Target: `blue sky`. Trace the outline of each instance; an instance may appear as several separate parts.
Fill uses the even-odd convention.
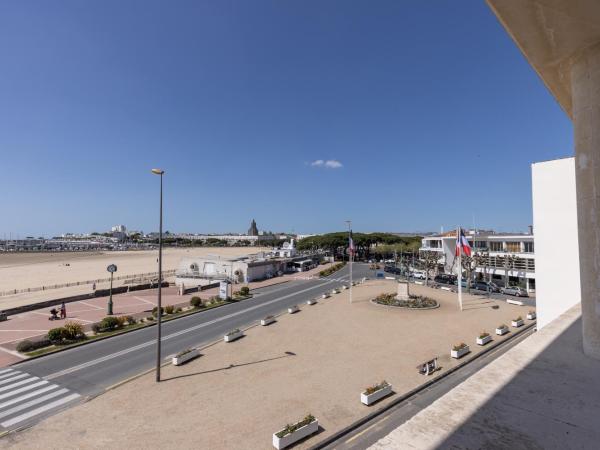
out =
[[[0,234],[51,235],[63,232],[102,231],[119,222],[148,232],[157,229],[158,178],[149,173],[152,166],[165,169],[165,228],[174,231],[206,232],[245,231],[253,217],[261,229],[308,233],[341,230],[351,218],[357,231],[394,231],[437,230],[459,225],[519,231],[531,224],[531,162],[572,155],[572,125],[483,1],[247,1],[106,1],[98,2],[64,1],[8,1],[0,3],[0,144],[2,210]]]

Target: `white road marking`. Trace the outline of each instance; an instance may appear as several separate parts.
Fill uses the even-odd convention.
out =
[[[4,408],[13,404],[18,403],[29,398],[34,397],[45,392],[55,389],[59,386],[55,384],[53,384],[40,389],[36,390],[27,394],[12,399],[7,401],[0,404],[0,409]]]
[[[96,305],[90,304],[84,301],[79,301],[79,303],[96,309],[99,310],[103,310],[104,308]]]
[[[10,385],[6,386],[0,388],[0,392],[6,391],[13,388],[14,387],[20,386],[24,384],[28,383],[34,380],[39,380],[39,377],[31,377],[24,380],[14,383]]]
[[[68,396],[50,403],[21,415],[13,418],[1,423],[0,424],[2,427],[7,428],[44,412],[62,405],[76,399],[80,397],[80,395],[75,393]]]
[[[10,370],[10,371],[1,375],[0,374],[0,379],[1,379],[12,376],[21,372],[17,371]]]
[[[162,337],[161,342],[168,340],[173,338],[214,324],[249,312],[272,304],[303,293],[317,288],[329,283],[333,282],[333,280],[327,280],[321,284],[280,297],[267,302],[262,303],[228,315],[176,332],[166,336]],[[78,371],[127,354],[144,348],[156,344],[156,340],[152,340],[96,359],[63,370],[43,377],[49,380]]]
[[[27,402],[21,404],[5,411],[0,412],[0,418],[6,417],[23,410],[58,396],[69,392],[69,389],[63,388],[58,390],[37,398]]]
[[[14,371],[13,369],[9,368],[1,370],[0,369],[0,374],[2,374],[8,372]]]
[[[21,373],[19,374],[14,374],[14,376],[9,378],[3,379],[5,380],[0,381],[0,385],[13,382],[15,380],[16,380],[29,376],[27,373]]]
[[[0,395],[0,400],[4,399],[18,394],[35,388],[49,383],[48,381],[44,380],[43,380],[36,383],[11,391],[7,393],[3,394]]]

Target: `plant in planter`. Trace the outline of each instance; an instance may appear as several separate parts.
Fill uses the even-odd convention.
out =
[[[273,434],[273,446],[278,449],[283,449],[304,438],[318,431],[318,420],[313,415],[308,414],[304,419],[293,424],[288,424],[281,430]]]
[[[524,325],[524,322],[521,316],[518,316],[518,317],[513,320],[512,319],[511,325],[516,328]]]
[[[274,322],[275,322],[275,317],[271,315],[269,315],[262,319],[261,318],[261,322],[260,322],[262,326],[266,326]]]
[[[386,380],[374,385],[366,388],[361,394],[361,402],[368,406],[389,395],[392,393],[392,387]]]
[[[240,294],[244,296],[248,296],[250,292],[250,290],[248,286],[243,286],[245,287],[240,288]]]
[[[288,308],[288,313],[293,314],[298,312],[299,311],[299,307],[297,305],[293,305],[289,307]]]
[[[469,346],[465,343],[461,343],[453,346],[451,352],[451,357],[458,359],[467,354],[471,351],[470,350]]]
[[[224,339],[225,342],[231,342],[242,337],[244,334],[242,333],[244,332],[239,329],[235,329],[225,334]]]
[[[529,320],[535,320],[537,316],[536,313],[536,311],[532,310],[530,310],[527,314],[526,318]]]
[[[172,359],[172,364],[176,366],[180,365],[200,355],[198,349],[194,349],[188,348],[176,354]]]
[[[495,330],[497,335],[503,335],[509,332],[508,326],[505,324],[501,324]]]
[[[484,345],[491,341],[492,339],[491,335],[488,333],[484,331],[482,331],[479,335],[477,339],[476,338],[476,343],[479,345]]]

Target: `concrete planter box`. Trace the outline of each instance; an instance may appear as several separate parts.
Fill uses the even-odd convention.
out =
[[[535,320],[537,316],[536,313],[537,312],[530,312],[532,313],[528,313],[526,317],[529,320]]]
[[[261,326],[266,326],[271,324],[275,322],[275,317],[266,317],[262,319],[261,320],[260,322]]]
[[[291,314],[297,313],[299,310],[298,306],[296,305],[292,305],[294,306],[288,307],[288,313]]]
[[[332,294],[338,294],[341,292],[337,289],[333,289],[332,292]]]
[[[497,335],[503,335],[508,333],[509,331],[508,327],[503,327],[505,328],[496,328],[495,332],[496,332]]]
[[[366,394],[365,392],[361,393],[361,402],[368,406],[387,396],[391,394],[392,390],[392,385],[387,385],[381,389],[371,394]]]
[[[524,306],[524,302],[523,302],[519,300],[508,299],[505,301],[509,304],[511,304],[520,306]]]
[[[345,285],[343,285],[342,288],[342,290],[346,290],[349,288]]]
[[[244,334],[243,331],[239,330],[239,331],[232,333],[226,334],[224,337],[224,342],[231,342],[236,340],[240,338],[245,335]]]
[[[287,447],[308,436],[317,432],[319,427],[317,418],[314,421],[298,429],[292,433],[279,438],[275,432],[273,435],[273,446],[277,449],[283,449]]]
[[[479,337],[476,339],[476,343],[481,346],[486,344],[490,342],[492,339],[491,335],[489,335],[482,338]]]
[[[520,327],[524,325],[524,321],[522,319],[520,320],[515,320],[511,321],[511,325],[516,328]]]
[[[468,345],[464,347],[457,350],[451,350],[451,357],[457,359],[461,358],[462,357],[470,352],[470,349]]]
[[[322,298],[325,299],[330,297],[330,294],[326,293],[324,294],[322,294]]]
[[[317,303],[316,299],[310,299],[306,301],[306,304],[309,305],[313,305]]]
[[[198,349],[192,349],[192,350],[180,356],[174,356],[172,359],[172,364],[176,366],[178,366],[196,357],[200,354]]]

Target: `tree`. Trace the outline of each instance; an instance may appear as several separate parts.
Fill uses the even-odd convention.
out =
[[[420,261],[424,271],[426,275],[426,285],[428,285],[429,276],[430,272],[436,269],[439,264],[440,254],[436,252],[430,251],[422,251],[420,254]]]
[[[464,269],[466,273],[467,281],[467,290],[471,288],[472,275],[478,265],[474,256],[462,255],[461,260],[462,269]]]
[[[509,270],[510,270],[514,269],[515,265],[516,262],[518,258],[516,256],[512,255],[507,255],[502,258],[502,266],[505,272],[505,278],[504,276],[505,282],[505,287],[506,289],[509,285]]]
[[[483,269],[484,277],[483,275],[485,281],[490,282],[488,275],[489,261],[489,253],[485,252],[478,252],[473,255],[474,261],[476,267],[482,267]],[[488,290],[488,296],[490,293],[490,289],[488,286],[487,292]]]

